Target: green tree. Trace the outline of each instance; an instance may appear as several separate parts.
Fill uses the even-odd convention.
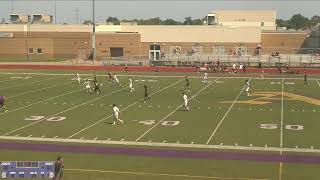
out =
[[[193,21],[191,17],[185,17],[185,19],[183,23],[183,25],[192,25]]]
[[[85,25],[93,24],[91,20],[86,20],[81,24],[87,24]]]
[[[115,25],[120,25],[120,20],[119,22],[118,18],[114,17],[108,17],[106,20],[107,23],[113,23]]]
[[[300,14],[296,14],[292,16],[288,23],[290,29],[297,29],[295,30],[303,28],[308,27],[308,23],[309,19],[308,18],[303,16]]]
[[[176,21],[172,19],[167,19],[163,21],[163,25],[181,25],[182,23],[178,21]]]

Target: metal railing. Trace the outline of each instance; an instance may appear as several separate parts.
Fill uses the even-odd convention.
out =
[[[277,56],[271,56],[265,55],[257,56],[243,55],[245,56],[222,55],[203,55],[192,55],[194,56],[184,55],[167,56],[158,60],[149,60],[148,57],[122,57],[112,58],[110,57],[101,59],[103,65],[129,65],[144,66],[148,65],[161,66],[182,66],[186,67],[195,66],[200,66],[206,64],[218,64],[229,67],[235,64],[244,64],[248,67],[275,67],[279,66],[296,67],[320,67],[320,56],[318,56],[307,54],[284,54]]]

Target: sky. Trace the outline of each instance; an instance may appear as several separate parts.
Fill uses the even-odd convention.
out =
[[[116,0],[95,0],[95,16],[97,22],[104,22],[106,18],[110,16],[119,18],[120,19],[126,19],[159,17],[163,19],[171,18],[176,20],[183,21],[184,18],[189,16],[193,18],[201,18],[207,15],[207,13],[217,10],[276,10],[277,14],[277,18],[288,19],[294,14],[300,13],[307,17],[311,17],[314,15],[320,15],[320,1],[316,0],[289,0],[248,0],[244,1],[240,0]],[[0,19],[5,18],[6,22],[9,22],[9,13],[30,14],[37,13],[49,14],[54,16],[55,12],[55,0],[0,0]],[[82,22],[88,19],[92,19],[92,0],[56,0],[56,7],[57,23],[71,23]]]

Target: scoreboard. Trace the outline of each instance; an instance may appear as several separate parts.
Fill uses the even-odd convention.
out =
[[[54,176],[54,162],[52,161],[9,161],[7,162],[0,162],[0,179],[25,178],[53,178]]]

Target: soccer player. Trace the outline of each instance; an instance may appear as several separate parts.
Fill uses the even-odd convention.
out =
[[[77,73],[76,76],[76,81],[77,79],[79,86],[81,82],[81,80],[80,75]]]
[[[9,112],[8,111],[5,105],[5,100],[4,96],[0,96],[0,104],[2,108],[3,108],[5,112]]]
[[[208,81],[208,76],[207,78],[208,75],[206,71],[204,74],[204,77],[203,78],[205,83],[209,82]]]
[[[118,79],[116,74],[114,74],[113,77],[115,84],[120,86],[121,88],[121,85]]]
[[[134,92],[135,90],[133,87],[133,83],[132,78],[133,77],[129,76],[129,86],[130,92]]]
[[[185,87],[185,91],[186,91],[190,92],[191,88],[190,87],[190,82],[187,75],[186,77],[185,75],[185,83],[186,81]]]
[[[93,76],[93,81],[96,82],[97,82],[97,78],[95,73]]]
[[[95,80],[93,82],[94,89],[96,93],[101,93],[100,87],[98,83],[96,77]]]
[[[146,103],[147,99],[151,99],[150,98],[148,95],[148,89],[147,85],[144,85],[144,103]]]
[[[185,110],[190,111],[190,110],[188,106],[188,98],[186,94],[187,93],[183,93],[183,97],[184,105],[183,106]]]
[[[88,92],[92,93],[91,86],[90,87],[90,83],[87,79],[84,83],[87,93],[90,93]]]
[[[245,90],[247,94],[247,96],[250,96],[249,92],[250,88],[250,85],[248,80],[245,80]]]
[[[262,68],[261,73],[261,78],[264,79],[264,70]]]
[[[111,72],[108,72],[108,76],[109,78],[108,82],[110,85],[111,81],[113,81],[113,76]]]
[[[119,109],[116,105],[117,104],[113,104],[113,110],[112,108],[113,112],[113,124],[111,125],[116,125],[116,121],[120,121],[123,125],[123,120],[119,119],[120,110]]]
[[[64,167],[62,157],[60,156],[58,156],[57,159],[54,164],[54,176],[53,180],[62,180],[63,178],[63,171]]]
[[[304,83],[305,85],[309,85],[307,79],[307,74],[305,74],[304,77]]]
[[[129,65],[125,64],[125,72],[128,72],[128,66]]]

